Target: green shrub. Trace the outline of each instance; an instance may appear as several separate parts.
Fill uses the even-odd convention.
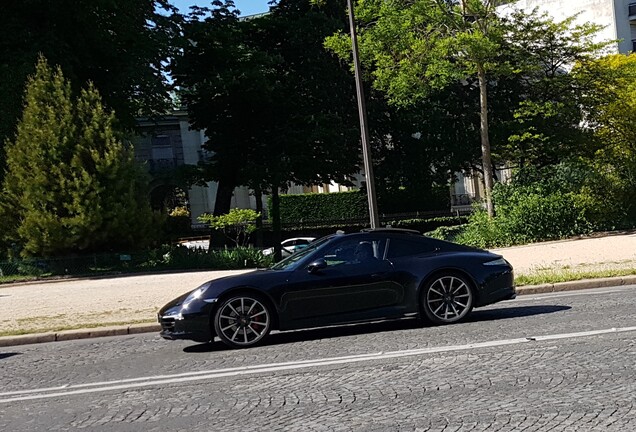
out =
[[[487,212],[482,208],[477,208],[469,218],[469,222],[460,233],[459,231],[454,240],[459,243],[474,247],[487,248],[515,244],[520,242],[513,233],[508,232],[503,228],[499,218],[495,219],[489,218]]]
[[[477,207],[465,228],[454,237],[456,242],[482,248],[497,247],[563,238],[589,233],[595,230],[608,229],[618,226],[617,221],[621,220],[621,203],[615,199],[615,189],[607,186],[603,179],[608,178],[591,166],[578,163],[563,163],[556,166],[539,169],[527,169],[517,173],[510,184],[497,184],[493,191],[496,213],[495,219],[490,219],[482,208]]]
[[[272,264],[270,256],[264,256],[261,250],[249,247],[244,247],[230,248],[215,250],[189,249],[183,246],[171,246],[165,245],[149,253],[148,258],[140,267],[145,268],[159,269],[163,268],[180,269],[206,269],[223,270],[262,267],[267,267]]]
[[[449,226],[441,226],[432,231],[424,233],[428,236],[434,238],[453,242],[457,242],[457,237],[461,235],[466,229],[468,225],[464,224],[463,225]]]
[[[199,216],[198,219],[200,222],[207,223],[213,229],[219,230],[226,238],[230,240],[238,247],[242,247],[246,245],[249,239],[250,234],[256,231],[256,222],[260,214],[251,209],[243,209],[235,208],[230,210],[228,214],[216,216],[207,213]]]

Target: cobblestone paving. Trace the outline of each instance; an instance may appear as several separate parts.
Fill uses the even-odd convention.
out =
[[[247,430],[340,431],[636,431],[636,331],[614,334],[440,353],[231,377],[222,377],[199,381],[0,404],[0,430],[107,430],[112,431]],[[636,326],[636,288],[533,296],[477,311],[471,322],[447,327],[420,327],[415,321],[274,335],[270,345],[244,351],[228,351],[217,345],[193,345],[183,342],[169,343],[148,335],[18,347],[0,353],[0,393],[21,390],[140,377],[396,350],[443,346],[617,327]]]

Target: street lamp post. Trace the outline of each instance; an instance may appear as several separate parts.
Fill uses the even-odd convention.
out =
[[[353,56],[355,77],[357,93],[357,98],[361,132],[364,168],[365,169],[369,211],[371,229],[379,227],[379,220],[377,203],[372,164],[370,152],[369,134],[365,104],[364,92],[360,70],[360,62],[358,52],[358,48],[357,37],[355,29],[355,24],[353,4],[352,0],[347,0]]]

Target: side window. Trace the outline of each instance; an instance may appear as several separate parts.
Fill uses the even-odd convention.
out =
[[[429,242],[410,239],[397,238],[393,237],[389,241],[387,257],[388,259],[434,252],[436,249],[435,245]]]
[[[385,240],[366,240],[353,239],[344,241],[325,251],[323,257],[330,267],[345,265],[351,265],[368,264],[377,262],[383,259]]]

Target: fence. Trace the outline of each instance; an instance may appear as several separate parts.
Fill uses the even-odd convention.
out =
[[[56,258],[15,260],[0,262],[0,282],[8,282],[46,277],[65,276],[87,276],[167,270],[225,270],[264,267],[271,265],[271,257],[263,255],[262,250],[250,247],[229,248],[191,249],[177,245],[165,245],[157,249],[126,254],[116,253],[96,254]]]
[[[55,258],[22,259],[0,262],[0,280],[6,280],[19,279],[24,276],[31,276],[38,277],[85,274],[96,274],[112,272],[129,271],[137,269],[149,261],[150,257],[148,252],[131,254],[95,254],[83,256],[74,256]]]

